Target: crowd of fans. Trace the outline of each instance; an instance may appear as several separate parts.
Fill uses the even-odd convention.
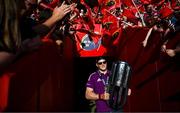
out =
[[[178,34],[180,27],[180,4],[179,0],[171,0],[173,1],[165,0],[123,0],[81,0],[77,1],[64,1],[68,4],[72,4],[73,2],[77,3],[77,7],[73,10],[60,21],[54,25],[54,29],[50,37],[55,40],[58,45],[61,45],[63,38],[70,35],[70,36],[74,37],[73,40],[78,41],[77,36],[78,33],[86,33],[90,35],[93,41],[93,37],[105,37],[112,38],[112,41],[115,41],[120,35],[122,29],[126,29],[127,27],[138,28],[145,28],[149,29],[145,38],[142,44],[145,48],[146,47],[148,40],[151,36],[151,32],[155,31],[159,32],[163,38],[164,43],[162,47],[163,48],[173,34]],[[34,0],[25,0],[26,7],[28,7],[28,11],[23,19],[24,23],[23,26],[29,26],[34,29],[42,34],[47,34],[48,28],[44,30],[40,30],[41,27],[34,26],[38,23],[42,23],[50,17],[51,17],[53,11],[56,7],[62,3],[62,1],[56,0],[40,0],[35,2],[31,2]],[[29,34],[30,29],[28,29],[22,33],[26,35],[25,37],[34,37]],[[101,25],[101,30],[96,30],[97,25]]]

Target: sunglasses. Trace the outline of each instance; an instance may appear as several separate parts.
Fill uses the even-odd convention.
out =
[[[99,62],[96,64],[100,65],[108,63],[106,62],[108,61],[104,61],[103,62]]]

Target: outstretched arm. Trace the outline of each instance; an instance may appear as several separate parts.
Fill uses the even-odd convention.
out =
[[[173,57],[178,53],[180,53],[180,47],[178,46],[177,48],[173,49],[166,49],[166,45],[163,45],[162,47],[162,51],[167,53],[167,55],[171,56],[169,57]]]
[[[74,10],[74,9],[76,6],[76,4],[74,3],[70,5],[65,4],[65,3],[64,1],[60,7],[56,7],[53,11],[53,13],[51,17],[42,24],[45,25],[49,27],[50,28],[58,21],[62,19],[66,14],[73,10]]]
[[[180,53],[180,48],[175,48],[177,49],[167,49],[166,52],[170,57],[174,57],[177,53]]]

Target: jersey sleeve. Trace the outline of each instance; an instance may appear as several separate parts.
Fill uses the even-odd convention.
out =
[[[93,88],[94,88],[94,79],[95,81],[94,76],[96,74],[92,73],[89,77],[87,83],[86,82],[86,87]]]

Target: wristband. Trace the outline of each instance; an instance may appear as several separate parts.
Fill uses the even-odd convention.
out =
[[[99,95],[99,100],[103,100],[103,94],[99,94],[98,97]]]
[[[102,100],[101,95],[102,94],[98,94],[99,100]]]

